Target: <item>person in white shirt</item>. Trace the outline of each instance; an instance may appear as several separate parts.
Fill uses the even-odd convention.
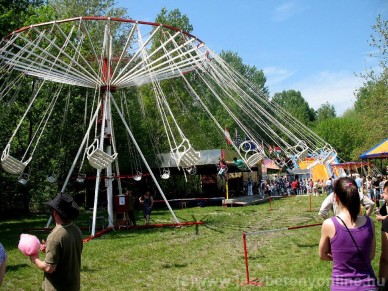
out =
[[[356,174],[356,178],[355,181],[357,185],[358,189],[359,192],[362,193],[363,193],[363,178],[360,178],[362,177],[358,174]]]
[[[327,195],[328,195],[333,192],[333,183],[332,178],[328,178],[330,179],[326,180],[326,187]]]
[[[334,193],[335,192],[331,192],[325,199],[322,203],[320,209],[318,213],[321,217],[325,219],[329,217],[329,213],[331,209],[332,210],[334,214],[332,215],[336,216],[338,212],[338,206],[335,200]],[[360,201],[361,205],[365,208],[366,212],[365,214],[369,217],[372,213],[374,208],[375,203],[370,199],[366,196],[361,193],[360,196]]]

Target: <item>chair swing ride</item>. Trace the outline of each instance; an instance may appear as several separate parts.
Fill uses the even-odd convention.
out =
[[[136,87],[139,109],[146,118],[157,118],[164,131],[143,133],[150,135],[155,152],[161,153],[161,148],[156,138],[166,144],[172,161],[171,165],[189,175],[195,173],[197,164],[201,158],[200,152],[181,118],[189,113],[177,110],[176,103],[184,103],[205,115],[223,139],[225,135],[222,116],[227,116],[233,123],[249,140],[238,144],[232,142],[231,147],[250,169],[265,158],[272,158],[279,167],[298,168],[300,162],[308,158],[312,161],[309,166],[331,163],[337,156],[335,150],[325,141],[275,103],[270,101],[262,91],[241,75],[199,39],[193,35],[171,26],[156,23],[109,17],[77,17],[75,18],[36,24],[17,30],[0,42],[0,70],[5,73],[0,77],[0,101],[12,97],[27,76],[37,78],[37,84],[23,115],[5,146],[1,158],[1,165],[5,172],[22,177],[29,163],[33,161],[33,155],[54,110],[64,88],[84,88],[93,91],[95,99],[88,106],[90,117],[77,153],[62,186],[63,193],[70,179],[75,174],[77,162],[82,161],[76,180],[81,182],[86,178],[82,171],[84,157],[96,171],[92,234],[95,235],[97,204],[102,171],[105,171],[105,177],[117,177],[119,193],[122,193],[119,162],[113,123],[112,110],[116,113],[128,136],[128,142],[138,158],[138,164],[144,165],[177,224],[179,222],[145,156],[133,129],[136,124],[131,124],[127,101],[134,96],[128,96],[127,90]],[[42,119],[33,136],[24,155],[20,158],[12,156],[16,136],[23,126],[24,119],[37,100],[44,86],[57,87],[42,114]],[[110,227],[113,222],[112,179],[107,179],[107,205]],[[151,96],[154,107],[154,116],[145,110],[145,99]],[[170,168],[163,168],[160,177],[167,180],[170,176]],[[137,165],[134,180],[139,181],[144,171]],[[281,153],[275,153],[270,150],[274,144],[282,149]],[[57,182],[54,174],[49,177],[51,182]],[[141,95],[142,89],[149,93],[146,97]],[[70,97],[68,107],[73,105]],[[214,114],[219,110],[224,114]],[[170,93],[175,91],[179,97]]]

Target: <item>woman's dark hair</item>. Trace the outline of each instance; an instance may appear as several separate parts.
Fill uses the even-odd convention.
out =
[[[360,211],[360,197],[358,191],[357,185],[353,179],[346,177],[340,177],[335,183],[334,188],[334,192],[337,196],[342,205],[349,211],[351,218],[352,222],[355,222]]]

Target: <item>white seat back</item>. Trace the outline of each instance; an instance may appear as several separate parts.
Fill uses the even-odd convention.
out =
[[[8,143],[2,154],[1,159],[1,164],[3,169],[7,172],[11,174],[22,174],[25,168],[31,160],[31,158],[30,157],[27,161],[23,162],[9,155],[10,145]]]
[[[104,169],[108,167],[116,158],[117,156],[117,152],[112,155],[110,155],[99,148],[99,143],[98,139],[94,139],[96,140],[88,147],[87,152],[87,157],[91,166],[96,169]]]
[[[172,149],[172,156],[175,160],[178,167],[189,168],[196,165],[195,164],[200,160],[200,153],[199,151],[195,151],[191,146],[191,145],[187,139],[184,139],[181,144],[174,149]]]
[[[240,151],[244,153],[244,157],[245,161],[248,166],[248,167],[252,167],[256,166],[259,162],[265,158],[265,154],[263,148],[255,142],[251,141],[245,141],[241,143],[239,147]]]
[[[165,169],[164,168],[163,173],[161,176],[162,179],[168,179],[170,176],[170,170],[169,169]]]

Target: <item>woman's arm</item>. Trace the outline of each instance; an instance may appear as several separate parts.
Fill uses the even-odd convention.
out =
[[[6,258],[0,266],[0,286],[2,285],[3,279],[5,274],[6,268],[7,259]]]
[[[333,261],[332,260],[330,243],[330,239],[334,234],[335,231],[334,226],[331,220],[329,219],[328,219],[323,222],[321,232],[321,236],[319,246],[319,257],[323,260]]]
[[[373,260],[375,256],[376,246],[375,228],[373,221],[372,223],[373,235],[371,249],[370,259]]]
[[[388,233],[384,231],[381,231],[381,254],[379,268],[379,279],[383,279],[387,280],[388,278]]]
[[[154,200],[152,196],[150,196],[151,203],[150,207],[153,208],[154,202]]]

